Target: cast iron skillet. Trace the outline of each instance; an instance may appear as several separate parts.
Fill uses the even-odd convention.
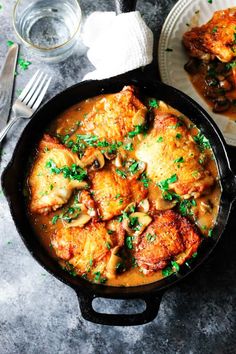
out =
[[[12,157],[2,176],[2,185],[4,193],[8,201],[12,216],[19,234],[33,257],[50,273],[76,291],[79,301],[82,315],[85,319],[95,323],[111,325],[137,325],[147,323],[153,320],[157,315],[161,299],[164,292],[168,287],[172,286],[196,269],[210,254],[219,240],[226,226],[232,205],[236,197],[236,177],[231,170],[226,150],[226,144],[217,126],[206,112],[195,102],[183,93],[160,82],[145,79],[133,72],[114,78],[98,81],[89,81],[80,83],[69,88],[56,96],[39,109],[33,116],[21,135]],[[35,234],[26,215],[26,209],[23,192],[26,168],[29,162],[29,157],[42,136],[48,124],[64,110],[84,99],[104,93],[111,93],[120,91],[124,85],[133,84],[139,88],[142,95],[152,96],[164,101],[180,111],[187,116],[197,125],[210,141],[217,162],[222,188],[222,192],[219,211],[216,224],[214,228],[212,237],[207,239],[202,243],[197,256],[191,263],[188,269],[184,264],[178,273],[151,284],[141,286],[124,288],[120,287],[109,287],[90,283],[79,277],[75,278],[60,268],[57,262],[47,252]],[[101,297],[113,299],[143,299],[147,305],[144,312],[131,315],[99,313],[92,308],[92,300],[97,297]],[[135,7],[136,0],[116,0],[117,13],[132,11]]]
[[[226,225],[233,202],[236,198],[236,178],[231,171],[225,147],[225,142],[218,128],[209,116],[198,104],[181,92],[162,83],[132,78],[125,76],[99,81],[91,81],[83,82],[71,87],[54,97],[36,112],[23,132],[13,154],[12,159],[6,168],[2,176],[2,182],[3,190],[8,201],[13,219],[20,235],[32,255],[45,269],[75,290],[79,299],[82,316],[86,319],[96,323],[114,325],[134,325],[147,323],[155,318],[158,312],[160,302],[165,289],[179,281],[189,274],[207,258],[219,240]],[[29,157],[48,125],[57,115],[77,102],[100,94],[117,92],[128,84],[132,84],[139,87],[141,94],[158,98],[173,106],[191,119],[201,130],[210,141],[217,163],[221,180],[222,192],[217,220],[212,237],[205,240],[199,250],[198,255],[191,264],[191,269],[183,266],[178,274],[174,274],[157,282],[141,286],[124,288],[120,287],[110,287],[90,283],[79,277],[75,278],[60,268],[58,264],[46,251],[35,234],[26,215],[25,206],[23,195],[24,180]],[[96,297],[119,299],[142,298],[146,303],[146,310],[142,313],[129,315],[96,313],[92,306],[92,300]]]

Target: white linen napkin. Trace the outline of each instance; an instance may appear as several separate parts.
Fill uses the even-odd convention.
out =
[[[85,45],[89,47],[87,55],[92,64],[95,66],[96,70],[89,73],[82,80],[95,79],[102,79],[118,75],[126,72],[146,65],[151,63],[153,58],[153,33],[147,26],[138,11],[134,11],[117,15],[113,12],[94,12],[88,17],[85,23],[82,38]]]

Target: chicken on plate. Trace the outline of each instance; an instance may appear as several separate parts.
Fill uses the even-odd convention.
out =
[[[216,11],[208,22],[199,27],[195,27],[183,34],[183,44],[190,59],[185,66],[186,71],[190,73],[191,81],[197,90],[207,101],[213,109],[214,113],[226,113],[231,119],[236,120],[236,110],[235,106],[236,92],[236,64],[235,60],[236,54],[236,7],[232,8]]]

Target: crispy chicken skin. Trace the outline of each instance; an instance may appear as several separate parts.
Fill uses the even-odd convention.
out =
[[[236,55],[235,29],[236,25],[236,7],[233,8],[217,11],[214,14],[211,20],[207,23],[199,27],[195,27],[190,30],[183,35],[183,43],[188,52],[191,57],[195,57],[201,59],[209,60],[217,57],[220,61],[224,62],[228,62],[234,59]]]
[[[135,178],[126,178],[124,179],[116,173],[116,168],[112,164],[108,165],[98,172],[90,173],[89,177],[92,183],[91,186],[93,193],[93,197],[98,207],[100,216],[101,216],[102,220],[108,220],[115,216],[120,214],[122,210],[124,210],[127,205],[132,202],[139,202],[144,199],[147,194],[147,189],[145,189],[142,183]]]
[[[108,97],[102,98],[95,104],[92,110],[85,118],[79,130],[86,134],[92,134],[99,137],[101,139],[105,139],[110,143],[114,141],[121,141],[129,132],[133,130],[136,125],[144,124],[147,111],[147,109],[135,95],[134,88],[131,86],[126,86],[118,93],[109,95]]]
[[[81,275],[89,271],[91,274],[99,271],[101,274],[105,274],[106,267],[112,253],[112,249],[116,246],[120,244],[120,236],[118,232],[108,233],[105,223],[101,222],[92,222],[82,228],[78,227],[65,228],[56,230],[51,242],[57,256],[61,259],[67,261],[75,267],[77,272]]]
[[[65,166],[70,166],[73,164],[79,165],[80,163],[78,156],[58,142],[58,140],[45,134],[39,145],[37,158],[34,164],[29,177],[28,182],[31,194],[30,211],[38,213],[45,214],[51,211],[59,208],[67,202],[75,188],[80,188],[86,185],[86,182],[75,180],[70,180],[69,178],[65,178],[62,173],[56,174],[51,172],[50,168],[47,167],[47,163],[52,160],[58,168]]]
[[[135,256],[138,265],[142,270],[146,274],[165,268],[171,260],[174,260],[181,264],[194,253],[196,252],[201,241],[199,236],[195,228],[188,220],[172,210],[162,212],[158,212],[154,215],[152,223],[147,228],[145,232],[141,235],[135,250]]]
[[[149,178],[155,183],[159,183],[164,180],[169,179],[171,176],[176,175],[176,181],[169,184],[169,188],[184,198],[197,197],[201,194],[214,183],[214,178],[204,166],[199,163],[199,160],[202,155],[197,145],[194,141],[189,131],[182,120],[174,115],[168,114],[164,114],[157,109],[155,112],[154,126],[150,132],[137,148],[136,155],[138,159],[147,163],[146,173]]]

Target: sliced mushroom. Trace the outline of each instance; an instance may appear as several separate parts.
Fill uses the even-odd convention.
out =
[[[135,177],[136,179],[145,171],[146,167],[147,166],[145,162],[141,161],[137,161],[133,159],[130,159],[126,161],[125,167],[128,171],[130,173],[131,177]],[[135,167],[133,170],[132,167],[135,166]]]
[[[150,205],[150,204],[147,198],[143,200],[138,204],[138,211],[146,213],[149,211]]]
[[[83,154],[82,160],[81,160],[85,168],[86,167],[91,166],[90,168],[93,170],[97,170],[103,168],[105,164],[105,160],[103,155],[99,149],[93,148],[91,147],[86,150],[84,156]]]
[[[134,212],[129,215],[129,218],[125,218],[122,223],[123,226],[129,235],[134,236],[139,236],[144,231],[147,226],[151,223],[152,219],[148,214],[141,212]],[[132,229],[132,228],[130,225],[132,218],[137,218],[137,223],[138,227],[136,227],[136,230]]]
[[[73,220],[69,223],[64,223],[64,224],[67,228],[74,227],[81,227],[81,228],[91,220],[91,216],[87,214],[83,213],[79,214],[78,218],[77,218]]]
[[[134,211],[136,207],[136,203],[135,202],[131,202],[133,203],[128,204],[124,210],[125,213],[130,213],[134,212]]]
[[[106,270],[106,274],[108,279],[111,279],[116,277],[116,272],[117,266],[122,260],[122,258],[118,256],[117,255],[118,252],[120,248],[121,247],[117,246],[113,248],[111,252],[111,256],[107,264]]]
[[[120,153],[118,153],[114,161],[114,165],[119,168],[120,167],[122,167],[123,161],[123,159]]]
[[[89,222],[92,217],[88,214],[88,210],[87,209],[83,204],[79,203],[75,206],[74,216],[70,214],[71,220],[69,222],[65,220],[64,221],[62,216],[62,221],[63,225],[67,228],[74,227],[82,227],[87,223]]]
[[[109,160],[113,160],[116,156],[117,154],[113,152],[112,153],[106,152],[105,151],[104,156]]]
[[[156,210],[158,210],[162,211],[171,209],[176,205],[176,201],[172,200],[174,201],[165,200],[163,197],[161,190],[157,187],[156,188],[152,188],[149,192],[149,197],[152,203]]]

